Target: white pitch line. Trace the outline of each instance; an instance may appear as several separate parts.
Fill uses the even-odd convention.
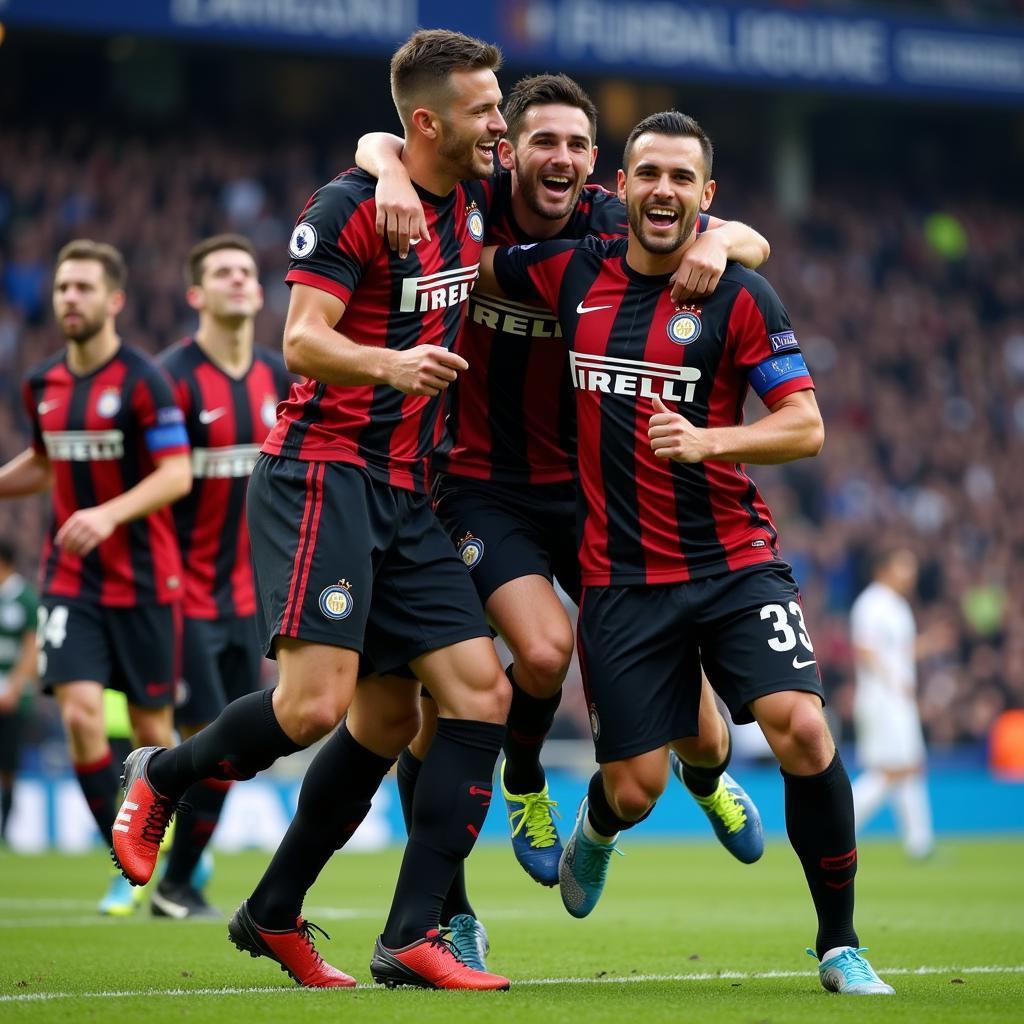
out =
[[[814,972],[800,971],[737,972],[723,971],[683,974],[635,974],[627,976],[571,977],[513,980],[512,988],[554,985],[628,984],[650,982],[685,982],[804,978],[814,978]],[[0,996],[0,1003],[46,1001],[68,999],[103,999],[149,997],[180,997],[273,994],[290,994],[314,991],[327,991],[278,986],[280,987],[257,987],[149,989],[129,991],[26,993]],[[958,975],[1024,973],[1024,965],[985,965],[981,966],[944,966],[894,967],[880,968],[879,973],[884,976],[929,975],[953,974]],[[363,989],[372,987],[364,984]]]

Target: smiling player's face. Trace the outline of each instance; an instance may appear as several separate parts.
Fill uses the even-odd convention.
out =
[[[531,211],[546,220],[561,220],[572,212],[582,189],[593,169],[597,151],[593,144],[589,120],[581,109],[563,104],[545,104],[530,107],[525,111],[518,139],[504,141],[500,146],[502,163],[514,171],[516,187]]]
[[[449,99],[444,110],[435,113],[440,125],[437,152],[447,171],[457,179],[484,178],[494,172],[494,150],[498,140],[506,132],[506,124],[499,111],[502,95],[494,73],[488,69],[479,70],[454,72],[449,76]]]
[[[664,254],[678,249],[690,238],[699,212],[710,206],[715,188],[714,180],[706,180],[703,154],[699,139],[648,133],[636,139],[630,155],[630,165],[625,171],[619,170],[618,187],[619,197],[626,204],[630,229],[645,250],[655,254]]]

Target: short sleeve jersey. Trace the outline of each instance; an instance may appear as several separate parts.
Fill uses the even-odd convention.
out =
[[[29,371],[23,385],[23,401],[32,426],[33,448],[48,457],[53,473],[53,520],[42,552],[41,591],[45,597],[79,598],[114,607],[177,602],[182,596],[182,565],[169,506],[115,529],[109,538],[83,558],[55,545],[56,532],[76,510],[97,506],[131,489],[155,469],[157,458],[190,451],[181,412],[174,400],[167,377],[145,354],[122,345],[111,359],[88,375],[78,376],[70,371],[63,351]]]
[[[248,480],[261,447],[276,421],[278,403],[287,396],[292,380],[279,353],[256,347],[247,373],[236,379],[211,360],[193,338],[185,338],[162,354],[159,362],[171,378],[176,400],[183,413],[192,451],[193,487],[172,509],[184,565],[184,614],[190,618],[219,619],[253,615],[256,607],[245,507]]]
[[[550,342],[561,334],[558,322],[551,310],[511,299],[488,296],[477,289],[470,295],[468,316],[455,348],[470,364],[451,391],[448,429],[450,440],[435,458],[435,468],[461,476],[507,483],[541,484],[567,482],[575,478],[575,409],[568,367],[563,348]],[[608,238],[623,236],[627,230],[625,208],[614,194],[597,185],[584,186],[572,215],[556,238],[579,239],[588,236]],[[513,214],[511,173],[503,170],[492,179],[493,201],[488,212],[485,244],[506,246],[537,241],[519,226]]]
[[[584,584],[597,586],[667,583],[714,575],[778,558],[777,535],[769,510],[742,466],[717,461],[688,465],[655,457],[649,443],[648,428],[655,395],[700,427],[739,425],[748,388],[753,387],[767,406],[796,391],[814,387],[786,312],[771,286],[756,273],[730,263],[714,293],[700,304],[677,308],[670,299],[669,277],[637,274],[626,262],[627,239],[604,241],[590,238],[577,242],[552,242],[497,250],[494,269],[505,293],[523,299],[540,299],[557,314],[569,359],[577,412],[581,514],[580,555]]]
[[[291,264],[285,280],[327,291],[347,305],[336,330],[360,344],[402,351],[425,343],[452,349],[464,319],[468,296],[478,272],[490,186],[487,182],[459,183],[447,197],[434,196],[418,188],[432,238],[414,247],[402,261],[375,232],[375,178],[360,170],[347,171],[314,194],[299,219],[290,241]],[[363,467],[372,477],[399,488],[425,492],[428,486],[428,459],[443,436],[444,396],[408,396],[387,385],[338,387],[308,378],[294,385],[262,450],[271,454],[305,460],[340,461]]]

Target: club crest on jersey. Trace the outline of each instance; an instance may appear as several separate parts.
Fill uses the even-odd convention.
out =
[[[667,323],[667,333],[670,340],[677,344],[685,346],[690,344],[699,338],[702,326],[701,320],[697,312],[693,309],[686,309],[676,313]]]
[[[296,259],[306,258],[314,252],[318,238],[316,230],[310,222],[302,222],[295,227],[290,238],[288,249],[291,256]]]
[[[468,532],[457,544],[458,553],[466,566],[471,570],[482,560],[485,548],[483,541]]]
[[[484,236],[484,219],[474,199],[466,208],[466,222],[469,233],[474,241],[481,242]]]
[[[322,613],[327,618],[339,621],[348,617],[351,613],[354,606],[354,601],[350,593],[352,584],[344,579],[340,579],[337,584],[331,585],[323,589],[319,596],[319,606]]]
[[[96,405],[96,411],[99,416],[109,419],[114,417],[121,410],[121,395],[119,390],[115,389],[106,389],[99,395]]]
[[[591,704],[589,710],[589,719],[593,737],[595,741],[599,739],[600,733],[600,722],[597,710],[595,705]]]
[[[275,425],[277,404],[276,399],[270,395],[266,395],[261,406],[261,417],[265,426],[271,428]]]

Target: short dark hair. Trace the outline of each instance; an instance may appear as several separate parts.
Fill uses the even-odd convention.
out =
[[[61,248],[57,256],[55,268],[59,268],[65,262],[73,260],[89,260],[97,262],[102,266],[105,279],[111,290],[123,290],[126,284],[127,274],[126,264],[120,251],[108,243],[98,242],[88,239],[77,239],[69,242]]]
[[[185,277],[187,286],[197,286],[202,283],[203,265],[205,258],[214,252],[228,249],[244,251],[256,261],[256,251],[251,241],[243,235],[234,233],[225,233],[209,237],[196,244],[190,251],[187,258],[185,269]]]
[[[449,75],[454,72],[487,69],[497,71],[502,61],[502,54],[497,46],[458,32],[442,29],[416,31],[392,56],[390,69],[392,96],[404,127],[409,130],[408,119],[414,109],[423,104],[424,95],[447,87]]]
[[[12,541],[7,538],[0,538],[0,564],[12,566],[16,563],[16,549]]]
[[[699,123],[692,117],[673,109],[652,114],[640,121],[631,131],[625,145],[622,167],[624,171],[628,171],[631,153],[637,139],[644,134],[655,134],[678,137],[690,137],[698,139],[702,149],[705,166],[705,180],[711,179],[713,159],[713,145],[709,137]]]
[[[507,137],[514,146],[523,128],[523,123],[527,110],[532,106],[559,104],[578,108],[585,114],[590,126],[591,143],[596,142],[597,124],[597,108],[585,90],[566,74],[539,74],[521,78],[511,90],[504,104],[503,115],[507,125]]]

